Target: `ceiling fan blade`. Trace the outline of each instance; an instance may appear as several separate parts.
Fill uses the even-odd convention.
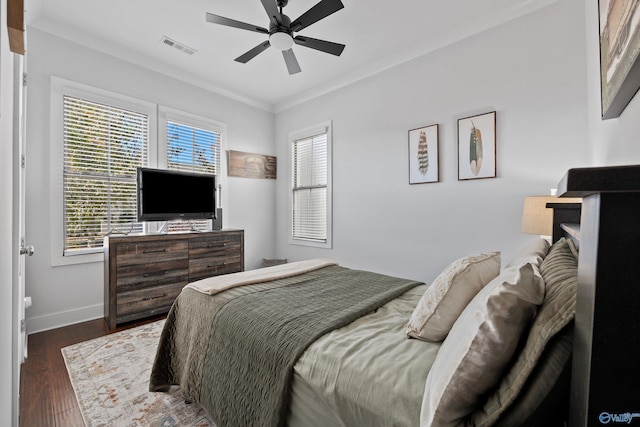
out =
[[[328,41],[316,39],[308,37],[301,36],[297,36],[294,38],[294,42],[299,45],[309,48],[317,50],[334,55],[340,56],[345,47],[345,45]]]
[[[270,43],[268,40],[264,42],[255,47],[244,54],[235,59],[235,61],[243,63],[246,63],[265,50],[269,47],[270,47]]]
[[[207,22],[218,24],[250,31],[266,34],[270,32],[265,28],[246,23],[228,18],[209,13],[206,13],[206,18]]]
[[[281,15],[276,4],[275,0],[261,0],[263,6],[266,12],[269,17],[271,22],[275,21],[279,24],[282,24],[282,20]]]
[[[289,49],[282,52],[287,68],[290,75],[298,73],[302,70],[301,69],[296,58],[294,53],[292,49]]]
[[[344,7],[343,3],[339,0],[322,0],[291,23],[290,28],[292,31],[297,32],[332,14],[336,12]]]

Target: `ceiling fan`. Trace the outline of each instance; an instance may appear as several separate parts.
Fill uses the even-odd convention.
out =
[[[295,44],[339,56],[345,47],[345,45],[298,35],[294,37],[294,33],[302,30],[336,12],[344,7],[341,0],[322,0],[292,22],[289,17],[283,14],[282,10],[288,4],[288,0],[260,0],[269,18],[269,29],[227,18],[210,13],[205,14],[207,22],[228,26],[269,35],[269,39],[235,59],[235,61],[246,63],[271,46],[281,50],[290,76],[302,70],[291,47]]]

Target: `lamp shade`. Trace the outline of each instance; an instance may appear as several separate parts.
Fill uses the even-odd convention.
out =
[[[523,210],[521,230],[523,233],[547,236],[551,236],[553,231],[553,209],[546,207],[547,203],[577,203],[581,202],[581,198],[560,198],[553,196],[529,196],[525,198]]]

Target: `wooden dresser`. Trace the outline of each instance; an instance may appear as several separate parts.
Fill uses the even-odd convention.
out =
[[[236,272],[244,271],[244,230],[219,230],[207,232],[118,236],[108,236],[104,242],[105,267],[104,294],[104,317],[109,329],[114,329],[117,324],[168,312],[174,300],[187,283],[207,277]]]

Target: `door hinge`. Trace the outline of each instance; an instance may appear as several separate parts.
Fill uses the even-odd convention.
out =
[[[23,168],[23,170],[26,166],[26,156],[27,155],[23,154],[21,156],[21,168]]]
[[[22,319],[21,322],[20,327],[20,331],[21,333],[26,331],[26,319]]]
[[[22,80],[23,86],[25,86],[26,88],[27,84],[27,73],[23,73],[23,82]]]

